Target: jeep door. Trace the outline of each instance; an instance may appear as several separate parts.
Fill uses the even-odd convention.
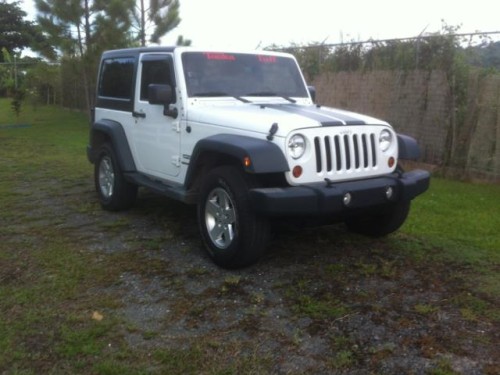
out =
[[[175,77],[173,66],[172,55],[167,53],[149,53],[141,55],[138,68],[134,104],[135,125],[133,127],[133,145],[135,152],[138,170],[149,175],[161,178],[167,178],[179,175],[180,167],[179,159],[180,145],[180,119],[164,115],[165,106],[161,104],[150,104],[148,100],[148,88],[150,84],[169,85],[173,91],[173,103],[169,106],[176,107],[175,84]]]

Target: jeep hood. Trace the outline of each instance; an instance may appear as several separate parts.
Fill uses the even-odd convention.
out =
[[[236,103],[232,100],[205,103],[199,102],[189,107],[187,118],[188,122],[195,125],[196,123],[238,129],[266,134],[274,123],[278,124],[277,136],[285,137],[293,130],[304,128],[328,126],[363,125],[388,125],[387,122],[367,116],[334,108],[287,103]]]

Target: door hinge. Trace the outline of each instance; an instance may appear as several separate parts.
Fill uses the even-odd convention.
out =
[[[180,157],[178,156],[173,156],[172,159],[172,164],[177,167],[180,167],[181,163]]]
[[[181,129],[180,121],[175,121],[173,124],[173,130],[179,133],[180,133]]]

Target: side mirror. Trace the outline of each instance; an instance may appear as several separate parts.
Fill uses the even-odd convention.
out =
[[[165,106],[169,106],[173,101],[173,91],[171,86],[166,84],[149,84],[148,87],[148,100],[150,104],[160,104]]]
[[[316,100],[316,90],[314,86],[307,86],[308,90],[313,102],[317,101]]]

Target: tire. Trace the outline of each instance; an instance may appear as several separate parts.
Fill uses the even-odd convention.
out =
[[[202,239],[209,255],[215,264],[224,268],[233,269],[247,266],[256,262],[263,254],[269,238],[269,225],[267,219],[257,216],[252,212],[248,198],[248,189],[258,186],[254,179],[236,167],[230,166],[222,166],[214,169],[207,174],[202,183],[200,191],[200,198],[198,204],[198,221]]]
[[[103,209],[110,211],[117,211],[126,209],[131,207],[135,202],[137,194],[137,186],[126,181],[119,165],[113,149],[109,144],[103,144],[100,148],[94,170],[94,177],[96,190],[98,194],[100,203]]]
[[[353,232],[373,237],[381,237],[389,234],[399,229],[405,221],[409,213],[411,202],[407,201],[408,202],[400,202],[383,210],[383,212],[376,214],[371,214],[364,216],[350,218],[346,220],[346,224],[349,230]]]

